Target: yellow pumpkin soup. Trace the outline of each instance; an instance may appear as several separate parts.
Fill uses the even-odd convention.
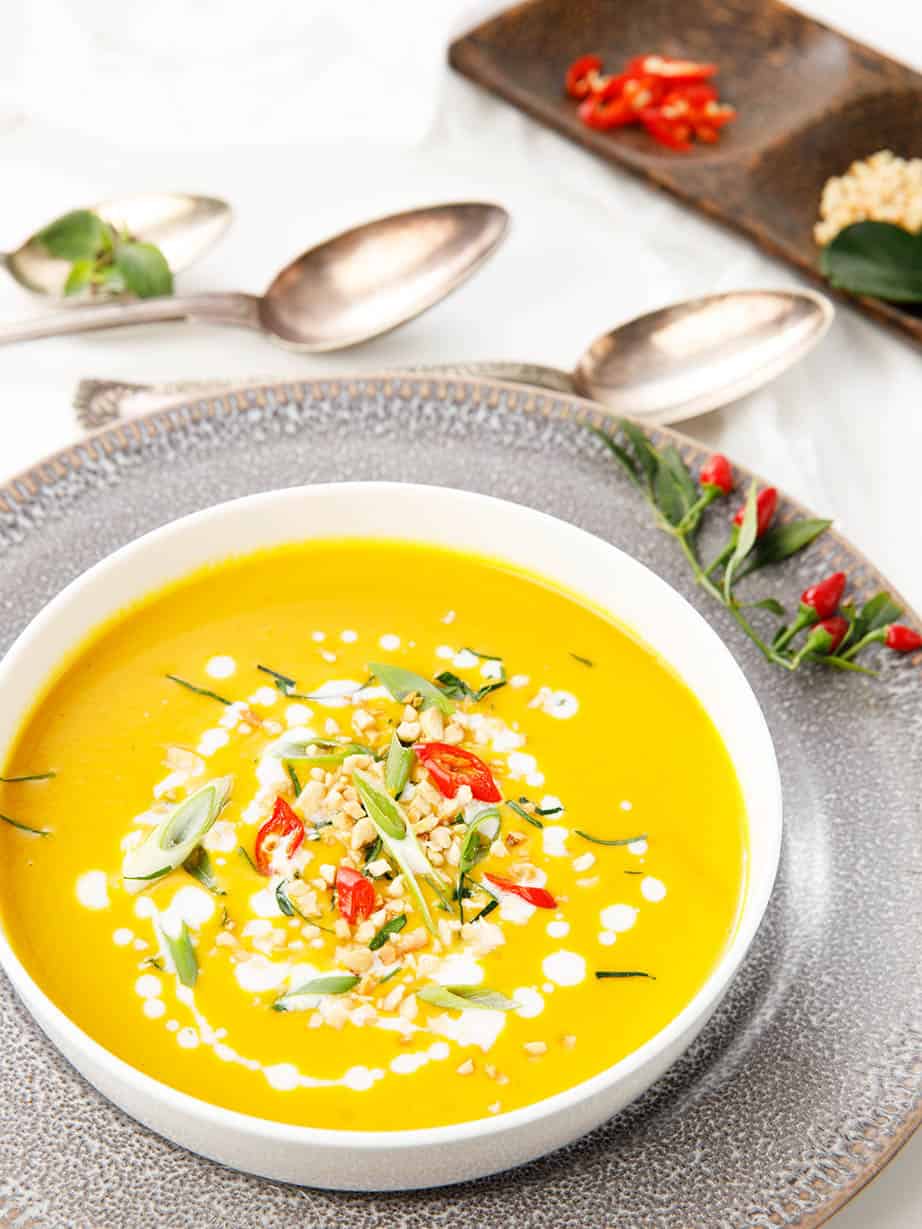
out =
[[[164,1083],[217,1105],[282,1122],[356,1130],[431,1127],[507,1112],[568,1088],[627,1056],[668,1024],[702,986],[732,936],[744,888],[746,824],[740,788],[723,742],[695,696],[639,638],[575,596],[498,561],[400,542],[347,540],[293,545],[213,565],[124,611],[78,648],[41,695],[8,755],[0,795],[0,906],[11,941],[30,974],[65,1013],[113,1053]]]

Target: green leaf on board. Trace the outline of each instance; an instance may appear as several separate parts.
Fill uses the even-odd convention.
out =
[[[52,257],[72,261],[94,261],[104,244],[108,227],[99,216],[88,210],[76,210],[63,215],[52,222],[37,234],[37,240]]]
[[[736,571],[736,581],[741,580],[745,576],[767,565],[776,564],[802,551],[821,535],[831,524],[830,519],[810,518],[770,527],[756,542],[749,557]]]
[[[739,527],[733,552],[726,566],[723,585],[725,601],[730,604],[732,597],[732,586],[736,570],[749,553],[755,543],[758,527],[757,486],[754,480],[750,486],[743,514],[742,523]]]
[[[173,278],[168,264],[160,249],[150,243],[140,242],[119,242],[115,248],[114,267],[121,276],[126,289],[142,299],[162,296],[171,294],[173,289]]]
[[[870,296],[893,302],[922,302],[922,234],[914,234],[899,226],[879,221],[861,221],[846,227],[820,252],[820,269],[832,285],[856,294]]]

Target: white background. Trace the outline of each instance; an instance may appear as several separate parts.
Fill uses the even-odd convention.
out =
[[[237,221],[218,249],[181,279],[180,289],[259,289],[300,250],[353,222],[398,208],[449,198],[493,198],[513,213],[513,233],[493,262],[449,302],[390,337],[346,354],[308,359],[277,350],[255,335],[179,324],[0,349],[0,480],[79,435],[70,403],[77,380],[90,375],[145,381],[323,374],[465,359],[508,358],[568,366],[592,338],[618,321],[674,299],[732,287],[798,285],[796,277],[734,237],[553,135],[445,69],[445,46],[451,37],[501,5],[489,0],[270,0],[241,5],[219,0],[81,0],[8,0],[0,9],[0,248],[12,248],[51,216],[110,195],[149,189],[179,189],[225,196],[235,207]],[[766,390],[731,408],[684,424],[687,433],[725,450],[835,520],[917,607],[922,607],[922,353],[842,307],[831,333],[814,355]],[[922,29],[917,0],[808,0],[810,13],[922,69]],[[922,1221],[922,1137],[836,1220],[836,1229],[915,1229]],[[0,319],[15,319],[42,308],[11,282],[0,283]]]

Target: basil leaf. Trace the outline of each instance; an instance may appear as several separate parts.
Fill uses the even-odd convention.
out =
[[[868,295],[895,302],[922,302],[922,235],[913,234],[900,227],[887,222],[863,221],[844,228],[820,253],[820,269],[833,286],[862,295]]]
[[[785,611],[784,606],[776,599],[768,597],[744,604],[747,608],[756,609],[763,609],[780,617],[784,617]]]
[[[665,520],[672,525],[677,525],[681,521],[686,509],[682,489],[673,472],[666,465],[660,465],[653,480],[653,497],[657,508]]]
[[[423,707],[437,707],[446,715],[451,715],[454,711],[454,706],[444,693],[430,681],[413,672],[392,664],[371,662],[369,666],[370,671],[387,690],[395,700],[402,701],[408,696],[416,693],[423,698]]]
[[[198,963],[195,950],[185,921],[177,938],[170,937],[161,927],[160,933],[171,958],[177,976],[182,985],[193,988],[197,982],[198,974]]]
[[[151,243],[125,242],[117,245],[114,258],[114,266],[123,279],[126,288],[140,298],[149,298],[172,294],[173,278],[168,264],[161,251]]]
[[[481,987],[457,985],[453,986],[431,986],[418,991],[416,997],[431,1005],[451,1010],[481,1009],[507,1011],[516,1010],[520,1004],[500,993]]]
[[[667,468],[672,475],[681,494],[686,511],[698,500],[698,489],[695,481],[675,446],[670,444],[660,452],[661,467]]]
[[[750,556],[735,574],[737,580],[765,566],[778,563],[798,553],[808,546],[828,529],[832,522],[828,519],[810,518],[770,527],[763,536],[757,540]]]
[[[368,945],[370,950],[376,951],[384,945],[392,934],[398,933],[407,925],[407,918],[406,914],[401,914],[385,923],[377,932]]]
[[[413,765],[415,754],[412,747],[405,747],[394,731],[388,751],[385,766],[385,784],[389,793],[398,798],[407,784]]]
[[[78,210],[65,214],[51,223],[38,233],[37,239],[52,257],[73,261],[94,261],[100,249],[104,246],[107,226],[97,215],[87,210]]]
[[[63,291],[65,296],[78,294],[92,284],[95,267],[95,262],[91,259],[81,259],[73,263],[64,284]]]
[[[737,567],[749,553],[756,541],[758,524],[757,495],[756,483],[752,481],[747,498],[742,523],[739,528],[734,550],[727,564],[724,577],[724,594],[728,605],[732,599],[731,594],[734,575]]]
[[[359,982],[359,977],[353,974],[332,974],[318,977],[302,984],[276,999],[271,1006],[273,1011],[284,1012],[296,1007],[296,1000],[305,996],[324,996],[345,994],[352,990]]]

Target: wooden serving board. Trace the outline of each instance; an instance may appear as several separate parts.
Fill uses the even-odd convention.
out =
[[[886,147],[903,157],[922,156],[922,75],[773,0],[689,0],[677,7],[673,0],[528,0],[471,31],[452,45],[448,57],[456,69],[597,154],[632,171],[755,240],[767,252],[783,258],[836,295],[821,276],[812,233],[824,181],[845,171],[852,161]],[[677,153],[656,145],[642,129],[590,130],[579,120],[575,102],[563,93],[563,78],[569,62],[590,51],[602,56],[606,69],[616,70],[631,56],[653,52],[718,63],[721,98],[738,108],[738,116],[715,145],[696,144],[690,153]],[[922,309],[842,294],[838,296],[922,344]]]

